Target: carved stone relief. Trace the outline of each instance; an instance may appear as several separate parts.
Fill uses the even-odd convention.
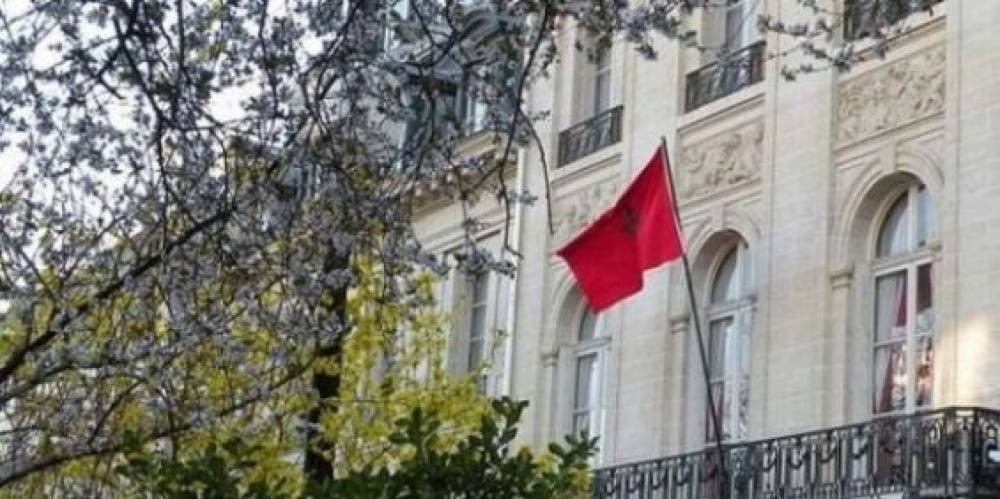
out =
[[[936,46],[851,80],[840,87],[837,114],[836,139],[840,146],[943,112],[945,103],[945,50],[943,46]]]
[[[619,195],[619,182],[617,178],[603,180],[578,190],[556,200],[553,210],[553,222],[556,241],[563,241],[574,235],[604,211]]]
[[[689,145],[685,144],[681,149],[681,167],[678,190],[681,200],[688,200],[712,194],[725,188],[746,182],[759,177],[762,163],[764,126],[762,121],[755,121]]]

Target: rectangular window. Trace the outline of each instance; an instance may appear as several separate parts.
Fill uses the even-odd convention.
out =
[[[466,371],[473,372],[479,368],[485,359],[487,298],[488,274],[484,272],[475,275],[471,282],[471,297],[469,323],[469,344]],[[485,376],[477,380],[481,392],[485,392]]]
[[[574,399],[573,426],[572,431],[575,436],[584,433],[590,436],[596,436],[596,405],[599,399],[598,362],[598,355],[595,351],[587,354],[579,355],[576,360]]]
[[[486,104],[482,99],[475,95],[467,85],[463,90],[460,97],[460,102],[459,117],[461,132],[465,135],[471,135],[484,129],[486,122],[487,111]]]
[[[875,364],[873,384],[874,389],[873,398],[874,411],[876,414],[903,410],[906,406],[907,357],[906,352],[907,332],[907,271],[899,271],[876,278],[876,308],[874,358]]]
[[[440,133],[454,127],[459,95],[457,84],[443,80],[438,80],[426,86],[434,88],[426,92],[422,90],[411,97],[410,107],[412,111],[412,116],[405,124],[403,143],[403,148],[413,148],[418,144],[428,139],[432,132]]]
[[[402,23],[410,19],[410,2],[407,0],[396,0],[389,3],[386,12],[386,20],[383,46],[391,50],[400,45],[399,32]],[[370,2],[378,6],[377,2]]]
[[[702,41],[706,48],[704,63],[714,61],[721,52],[732,54],[752,44],[758,40],[759,36],[757,19],[758,15],[759,0],[727,0],[715,8],[707,9],[704,13]]]
[[[933,307],[933,301],[932,264],[927,264],[917,267],[917,287],[915,324],[916,346],[915,372],[916,384],[915,402],[918,407],[928,406],[932,403],[933,383],[933,340],[935,317]]]
[[[593,104],[592,115],[596,116],[601,113],[610,108],[611,74],[609,49],[605,49],[600,55],[596,63],[594,78],[593,99]]]
[[[744,13],[742,1],[729,7],[725,15],[723,38],[723,49],[725,52],[732,53],[742,48],[747,40],[744,40],[744,36],[743,24],[750,20],[744,20]]]
[[[730,336],[733,332],[733,319],[729,317],[712,321],[710,325],[709,338],[709,365],[710,389],[712,396],[709,408],[706,412],[706,441],[711,442],[716,439],[715,422],[710,411],[714,411],[722,432],[722,440],[728,440],[731,436],[729,429],[732,425],[732,411],[728,410],[726,383],[727,362],[732,360],[727,358],[727,346],[731,340]]]

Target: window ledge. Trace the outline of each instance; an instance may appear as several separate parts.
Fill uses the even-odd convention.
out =
[[[764,80],[743,88],[733,93],[679,116],[677,129],[685,129],[694,124],[712,119],[728,113],[737,112],[751,108],[756,101],[762,98],[765,92],[764,83],[768,81],[765,77]]]
[[[551,179],[553,185],[558,185],[600,169],[604,167],[618,162],[621,156],[622,150],[622,142],[620,141],[588,155],[580,158],[561,167],[552,170]]]
[[[480,131],[460,140],[453,150],[454,157],[465,158],[476,157],[488,159],[501,154],[504,144],[497,133],[490,131]],[[456,201],[453,197],[446,195],[442,186],[436,185],[414,188],[410,193],[414,203],[414,213],[421,214],[444,207]],[[503,175],[508,179],[514,172],[517,159],[516,152],[518,147],[512,146],[510,157],[504,166]],[[463,179],[473,179],[463,174]],[[452,177],[450,181],[456,181]]]
[[[499,149],[504,146],[501,140],[500,135],[495,132],[488,130],[482,130],[470,134],[459,140],[454,149],[454,154],[459,157],[480,157],[492,154],[496,152],[503,152]],[[515,152],[517,147],[512,147],[511,151]]]

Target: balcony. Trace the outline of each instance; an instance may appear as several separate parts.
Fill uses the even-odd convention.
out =
[[[587,156],[616,143],[620,142],[622,134],[622,107],[618,106],[607,110],[560,133],[559,140],[557,167],[562,167],[576,160]]]
[[[716,450],[711,450],[595,470],[592,485],[595,498],[692,498],[715,497],[742,498],[833,498],[878,497],[890,494],[896,497],[1000,497],[1000,471],[988,459],[988,452],[997,448],[1000,437],[1000,411],[977,408],[947,408],[904,416],[882,417],[869,422],[772,439],[726,445],[724,449],[726,478],[721,481]]]
[[[704,105],[750,86],[763,80],[764,70],[765,44],[763,40],[747,46],[725,57],[725,62],[717,61],[704,66],[686,76],[685,93],[685,112],[690,112]]]
[[[942,2],[942,0],[855,0],[848,2],[844,15],[844,39],[850,41],[857,40],[869,37],[878,32],[885,33],[887,28],[901,21],[913,13],[923,10],[930,10],[933,6]]]

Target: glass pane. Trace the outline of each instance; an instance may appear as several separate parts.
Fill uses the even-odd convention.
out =
[[[472,300],[474,304],[482,303],[486,300],[488,280],[488,274],[484,273],[480,273],[474,277],[473,284]]]
[[[736,327],[736,341],[738,342],[735,348],[740,360],[738,367],[741,373],[749,373],[750,367],[751,351],[752,345],[751,336],[753,328],[753,307],[749,305],[741,308],[737,316]]]
[[[708,353],[710,378],[717,379],[724,377],[726,373],[726,352],[730,333],[733,323],[732,317],[713,321],[710,326]]]
[[[906,271],[902,271],[880,277],[876,280],[875,339],[877,343],[905,338],[907,321],[906,290]]]
[[[706,441],[715,441],[714,422],[710,411],[714,407],[722,433],[722,440],[728,439],[728,435],[727,426],[724,421],[725,417],[723,407],[723,401],[725,397],[724,388],[724,383],[718,382],[711,385],[712,402],[706,413]]]
[[[440,81],[440,88],[437,93],[434,101],[435,123],[441,125],[445,123],[453,123],[458,114],[459,101],[458,100],[458,85],[456,84]]]
[[[736,438],[746,438],[749,434],[749,406],[750,378],[748,373],[744,373],[737,379],[740,385],[738,388],[739,401],[738,408],[739,412],[737,416],[738,421]]]
[[[874,388],[873,399],[875,413],[880,413],[903,410],[906,404],[906,382],[907,374],[905,348],[904,341],[875,348],[875,364],[873,384]]]
[[[933,273],[931,264],[918,266],[917,273],[917,297],[915,327],[917,334],[933,334],[935,322],[935,314],[933,308]]]
[[[742,24],[742,29],[741,48],[747,47],[757,39],[759,33],[757,23],[759,15],[758,13],[762,7],[762,2],[758,1],[748,2],[744,1],[742,7],[742,15],[745,20]]]
[[[737,299],[739,296],[739,285],[736,270],[738,259],[738,252],[737,248],[733,248],[725,257],[717,272],[713,282],[712,295],[711,299],[712,303],[720,303]]]
[[[594,339],[597,335],[596,329],[597,317],[588,307],[584,312],[578,333],[578,341],[584,341]]]
[[[933,386],[933,337],[929,336],[922,336],[917,339],[916,380],[916,388],[915,401],[917,406],[923,406],[930,405],[932,400]]]
[[[733,2],[726,12],[725,17],[725,31],[723,34],[723,47],[724,51],[731,53],[740,49],[743,45],[742,37],[744,18],[743,6],[738,2]],[[756,19],[752,20],[747,20],[746,22],[756,23]]]
[[[573,427],[573,435],[579,435],[585,433],[591,436],[590,423],[590,415],[589,411],[574,414]]]
[[[472,127],[470,131],[478,131],[484,129],[486,124],[487,110],[486,103],[478,100],[473,104],[472,123]]]
[[[486,287],[488,274],[481,273],[474,276],[471,283],[472,302],[470,311],[469,326],[469,346],[466,370],[471,371],[477,368],[483,360],[486,326]]]
[[[591,395],[594,388],[593,384],[595,380],[597,354],[593,353],[577,357],[575,394],[574,403],[574,408],[578,411],[588,409],[592,403]]]
[[[483,360],[484,341],[482,337],[477,338],[473,337],[470,341],[469,349],[468,368],[470,372],[478,367]]]
[[[936,236],[937,230],[937,222],[930,195],[925,186],[921,185],[918,190],[917,199],[917,241],[918,247],[923,247]]]
[[[470,338],[483,338],[485,335],[485,323],[486,307],[482,305],[473,306],[470,328]]]
[[[610,74],[609,70],[602,70],[596,74],[595,78],[594,99],[594,105],[593,114],[596,115],[606,110],[610,107]]]
[[[883,257],[895,255],[904,253],[910,249],[907,234],[908,220],[907,201],[908,197],[905,192],[894,204],[887,214],[880,230],[878,239],[877,250],[877,257]]]

